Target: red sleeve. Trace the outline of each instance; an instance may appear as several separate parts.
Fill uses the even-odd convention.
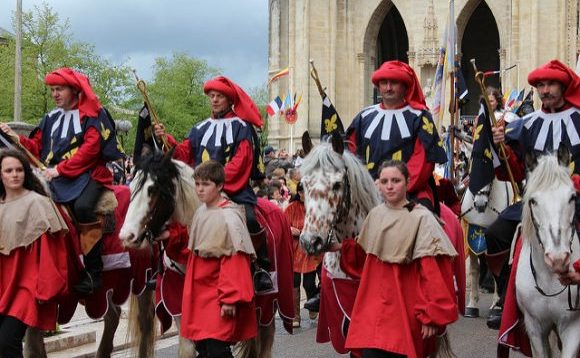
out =
[[[57,297],[66,295],[68,291],[68,268],[67,249],[65,240],[66,236],[62,232],[54,235],[50,234],[44,234],[40,239],[39,261],[38,276],[36,298],[40,301],[48,301]]]
[[[360,279],[362,275],[362,272],[367,255],[365,251],[360,247],[354,239],[346,239],[342,241],[341,252],[340,265],[341,269],[349,276],[355,279]]]
[[[225,178],[224,191],[229,195],[237,193],[248,185],[253,165],[253,149],[249,140],[243,140],[239,145],[233,157],[229,162],[225,164]]]
[[[170,146],[174,148],[173,158],[181,161],[193,167],[195,166],[195,159],[191,150],[191,147],[189,139],[185,139],[182,143],[178,143],[173,136],[167,134],[166,137],[168,142]]]
[[[19,135],[19,139],[21,144],[27,149],[35,156],[40,159],[40,155],[42,147],[42,131],[38,130],[32,138],[29,138],[25,136]]]
[[[165,245],[166,243],[165,251],[168,257],[177,262],[181,264],[186,265],[191,251],[188,249],[189,235],[188,231],[186,227],[178,223],[173,222],[168,227],[170,237],[165,241]]]
[[[220,259],[220,271],[217,285],[218,293],[218,297],[220,304],[251,303],[254,297],[254,291],[251,273],[250,272],[250,257],[244,253],[237,253],[231,256],[222,256]]]
[[[415,194],[424,190],[428,185],[429,178],[432,177],[434,168],[434,163],[427,161],[424,148],[419,138],[417,138],[414,148],[414,151],[409,161],[406,163],[409,170],[410,178],[407,191],[412,194]]]
[[[424,325],[432,325],[442,327],[454,322],[458,319],[458,310],[454,299],[455,293],[453,281],[453,274],[451,258],[447,256],[427,256],[419,259],[419,273],[420,285],[426,302],[415,307],[415,313],[418,320]]]
[[[515,152],[509,146],[505,145],[504,147],[508,158],[509,165],[513,175],[516,182],[522,182],[525,178],[525,170],[523,161],[519,160],[519,159]],[[506,169],[505,164],[503,160],[501,160],[501,166],[495,169],[495,174],[498,179],[504,181],[509,181],[510,179]]]
[[[354,131],[353,130],[347,138],[348,147],[351,153],[356,154],[357,152],[357,146],[358,144],[356,140],[356,132]]]
[[[57,166],[58,173],[64,177],[73,178],[79,176],[95,166],[100,161],[101,143],[101,136],[98,130],[94,127],[90,127],[85,131],[83,142],[78,149],[78,150],[70,159],[66,159],[60,162]]]

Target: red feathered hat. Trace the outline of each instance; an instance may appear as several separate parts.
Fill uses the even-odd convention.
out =
[[[378,87],[381,80],[393,80],[405,83],[407,90],[405,97],[406,102],[414,109],[427,110],[428,108],[426,104],[424,95],[414,70],[406,63],[394,60],[396,61],[388,61],[383,63],[372,75],[372,81],[374,85]]]
[[[60,68],[46,75],[45,80],[46,85],[53,86],[69,86],[79,90],[79,100],[78,107],[82,118],[85,115],[91,117],[97,117],[100,109],[102,107],[96,95],[91,88],[89,78],[83,74],[75,71],[69,68]]]
[[[223,76],[219,76],[205,82],[204,87],[204,91],[207,95],[208,91],[214,90],[223,94],[233,102],[233,110],[236,115],[245,121],[258,127],[263,127],[263,121],[257,107],[249,95],[235,83],[229,79]]]
[[[528,75],[528,81],[530,85],[536,87],[537,82],[547,80],[551,80],[559,82],[566,88],[563,95],[565,100],[569,103],[577,107],[580,107],[580,79],[576,73],[563,63],[557,60],[552,60],[534,70]]]

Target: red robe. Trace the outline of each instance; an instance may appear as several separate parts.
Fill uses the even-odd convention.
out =
[[[68,276],[66,235],[61,232],[56,234],[44,234],[27,247],[20,247],[11,251],[9,255],[0,255],[0,314],[16,318],[28,326],[46,330],[52,330],[56,329],[57,311],[57,304],[56,299],[64,296],[68,291]]]
[[[181,327],[181,336],[194,341],[198,341],[210,338],[230,343],[251,339],[257,335],[257,324],[255,306],[253,301],[254,293],[250,270],[250,257],[244,253],[238,253],[231,256],[222,256],[218,258],[204,258],[192,253],[188,261],[185,284],[183,291],[183,303]],[[221,304],[236,305],[236,316],[232,318],[221,317]]]
[[[346,343],[346,348],[357,350],[365,348],[374,348],[406,355],[410,358],[427,356],[435,351],[435,337],[423,341],[421,335],[421,325],[433,325],[439,327],[442,332],[445,326],[457,320],[458,316],[452,277],[452,259],[447,256],[426,256],[405,265],[381,262],[376,256],[368,255],[365,263],[359,288],[354,306]]]

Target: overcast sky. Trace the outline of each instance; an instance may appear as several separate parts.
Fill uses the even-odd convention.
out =
[[[175,51],[184,52],[189,55],[206,60],[210,66],[221,68],[222,73],[246,88],[261,86],[267,79],[268,27],[268,5],[266,0],[155,0],[52,0],[46,1],[63,20],[68,18],[74,39],[95,45],[97,52],[115,64],[126,63],[137,70],[141,78],[150,79],[155,57],[169,57]],[[14,33],[12,19],[16,6],[16,0],[0,0],[0,27]],[[22,0],[24,11],[28,11],[41,4],[43,0]]]

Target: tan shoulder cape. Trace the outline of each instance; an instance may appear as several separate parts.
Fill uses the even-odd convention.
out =
[[[209,208],[203,204],[196,212],[190,230],[190,235],[188,247],[199,256],[204,257],[212,257],[217,258],[223,256],[230,256],[238,252],[243,252],[255,257],[255,251],[247,228],[245,222],[244,207],[229,201],[228,206]]]
[[[13,250],[20,247],[26,247],[42,236],[45,232],[56,233],[62,231],[68,231],[66,224],[55,205],[48,197],[39,194],[31,190],[30,192],[14,200],[6,202],[0,202],[0,254],[8,255]]]
[[[457,253],[443,229],[431,212],[421,205],[417,205],[409,212],[406,208],[396,209],[390,208],[385,204],[381,204],[373,209],[368,215],[363,225],[358,241],[359,245],[369,254],[377,256],[381,261],[399,264],[403,264],[422,257],[439,255],[456,256]]]

